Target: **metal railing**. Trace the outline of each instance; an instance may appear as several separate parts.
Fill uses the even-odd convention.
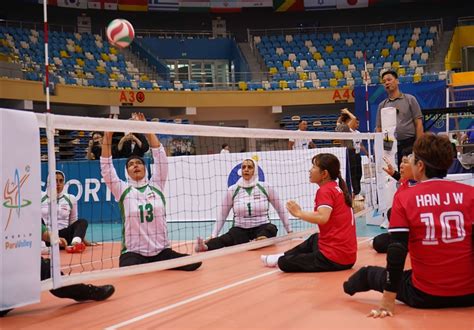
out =
[[[438,26],[438,34],[442,34],[443,30],[443,23],[442,19],[434,19],[432,20],[410,21],[399,22],[359,25],[330,26],[322,27],[292,27],[272,29],[248,29],[248,34],[249,42],[253,42],[253,36],[264,36],[292,34],[309,34],[313,33],[358,32],[380,31],[385,30],[411,27],[409,28],[420,27]]]
[[[468,16],[466,17],[462,17],[458,18],[458,22],[457,23],[458,26],[469,25],[474,25],[474,16]]]

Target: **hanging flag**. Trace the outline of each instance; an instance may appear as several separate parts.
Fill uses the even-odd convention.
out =
[[[303,11],[304,9],[304,0],[273,0],[273,7],[276,12],[297,11]]]
[[[122,11],[147,11],[148,9],[148,0],[118,0],[118,9]]]
[[[180,11],[189,12],[208,12],[210,8],[210,1],[208,0],[179,0],[179,9]]]
[[[117,0],[89,0],[88,3],[88,8],[91,9],[100,9],[113,10],[117,10],[118,8]]]
[[[48,3],[46,3],[50,6],[57,6],[58,4],[58,0],[48,0]],[[43,4],[43,0],[24,0],[24,2],[32,3],[36,3]]]
[[[323,10],[327,10],[336,9],[336,0],[304,0],[304,6],[306,11]]]
[[[148,10],[151,11],[178,11],[179,9],[179,0],[148,0]]]
[[[61,7],[65,7],[79,9],[87,9],[88,7],[88,1],[86,0],[57,0],[57,5]]]
[[[254,8],[263,7],[273,7],[273,0],[262,0],[258,1],[250,0],[242,0],[242,7],[250,7]]]
[[[369,0],[337,0],[337,9],[342,9],[361,8],[368,7]]]
[[[213,13],[226,13],[237,12],[241,12],[242,8],[242,1],[238,0],[210,0],[210,11]]]

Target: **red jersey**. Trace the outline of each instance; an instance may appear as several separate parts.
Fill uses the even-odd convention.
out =
[[[315,198],[315,211],[322,207],[327,207],[332,209],[330,217],[327,223],[323,225],[318,225],[320,230],[318,243],[319,249],[326,258],[336,263],[343,265],[347,265],[355,263],[357,254],[357,244],[355,222],[352,210],[345,202],[344,195],[342,191],[334,180],[323,185],[317,190]]]
[[[460,296],[474,293],[474,254],[472,238],[472,228],[474,216],[474,187],[451,181],[439,179],[432,179],[420,183],[396,194],[393,204],[389,228],[389,232],[409,232],[408,250],[409,250],[412,268],[412,281],[414,286],[425,293],[437,296]]]

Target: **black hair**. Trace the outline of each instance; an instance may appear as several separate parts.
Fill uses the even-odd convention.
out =
[[[451,143],[446,136],[441,136],[430,133],[425,133],[414,142],[413,150],[415,157],[415,162],[422,161],[425,165],[425,176],[428,178],[436,178],[434,177],[442,178],[446,176],[453,160],[453,151]]]
[[[398,79],[398,75],[396,71],[392,70],[388,70],[384,72],[383,72],[381,76],[381,79],[383,79],[385,75],[389,74],[393,76],[394,77],[396,78],[394,79]]]
[[[145,162],[143,158],[139,156],[135,155],[132,155],[128,157],[126,161],[126,168],[128,168],[128,164],[131,160],[136,159],[138,159],[144,166],[145,164]]]
[[[351,118],[348,114],[344,113],[340,115],[340,120],[342,123],[346,123],[347,121],[351,119]]]
[[[339,179],[339,186],[343,192],[346,205],[352,208],[352,199],[349,193],[348,188],[346,183],[342,177],[340,171],[340,163],[338,159],[335,155],[328,153],[323,153],[313,156],[312,163],[317,166],[322,170],[327,170],[331,179],[334,180]]]
[[[230,146],[226,143],[225,143],[223,144],[222,145],[222,149],[225,149],[223,148]]]

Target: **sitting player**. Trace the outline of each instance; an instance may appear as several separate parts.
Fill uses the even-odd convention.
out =
[[[416,185],[396,194],[393,205],[389,228],[390,242],[387,251],[387,268],[372,266],[362,267],[343,284],[344,290],[349,296],[359,292],[374,290],[384,293],[379,308],[371,310],[370,316],[375,317],[394,316],[395,298],[414,308],[438,308],[474,306],[474,264],[473,260],[474,252],[473,232],[474,216],[474,187],[443,179],[452,161],[452,147],[447,137],[424,134],[415,142],[411,164],[414,178],[418,181]],[[409,249],[412,269],[404,271],[405,260]]]

